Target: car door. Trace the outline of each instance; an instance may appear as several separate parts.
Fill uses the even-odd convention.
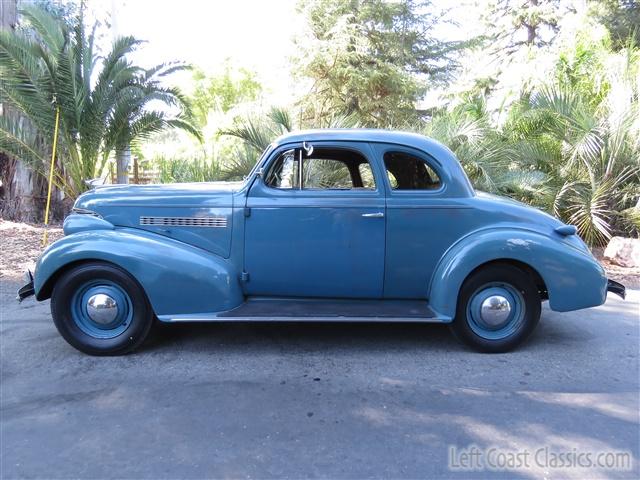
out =
[[[371,161],[371,149],[367,143],[336,142],[310,145],[292,144],[275,150],[248,192],[246,204],[245,245],[245,269],[248,279],[245,285],[247,295],[306,297],[350,298],[381,298],[383,292],[385,234],[385,196],[379,173]]]

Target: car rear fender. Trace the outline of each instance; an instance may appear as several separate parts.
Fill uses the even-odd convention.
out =
[[[224,311],[236,307],[242,303],[243,297],[238,271],[232,263],[220,257],[193,246],[157,234],[135,229],[104,229],[81,231],[67,236],[49,246],[39,259],[36,268],[34,282],[35,293],[38,300],[49,298],[56,279],[70,265],[88,261],[104,261],[118,266],[132,275],[144,289],[156,315],[188,314]]]
[[[601,305],[606,299],[607,280],[604,270],[589,252],[579,250],[544,235],[524,229],[506,228],[479,231],[463,238],[449,248],[436,267],[430,285],[429,300],[431,308],[442,316],[455,318],[458,295],[465,279],[475,270],[488,263],[497,261],[516,262],[526,265],[538,274],[545,284],[548,294],[550,309],[557,311],[569,311]]]

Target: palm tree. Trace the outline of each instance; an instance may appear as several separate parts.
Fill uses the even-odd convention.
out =
[[[480,97],[466,98],[460,105],[452,109],[438,112],[425,126],[419,125],[413,126],[415,130],[439,141],[449,147],[456,155],[475,187],[481,190],[510,196],[533,204],[538,190],[545,180],[544,174],[530,165],[526,165],[515,156],[513,146],[491,123],[484,100]]]
[[[160,64],[150,70],[142,70],[135,75],[135,79],[130,86],[124,88],[110,114],[108,128],[105,136],[103,152],[103,159],[106,159],[111,152],[115,152],[117,169],[118,183],[128,183],[127,169],[132,143],[146,139],[151,135],[168,127],[179,128],[192,134],[201,141],[202,137],[200,130],[191,123],[192,113],[188,102],[178,89],[162,86],[162,79],[173,72],[189,68],[185,65],[180,63]],[[177,108],[184,113],[178,116],[172,115],[165,109],[151,109],[150,105],[160,103],[165,106]]]
[[[640,67],[637,49],[620,53],[607,72],[608,92],[595,103],[591,95],[561,83],[545,85],[523,96],[521,101],[511,106],[507,122],[499,128],[494,127],[479,98],[469,99],[452,109],[438,112],[425,127],[416,125],[415,129],[444,143],[456,154],[474,185],[480,189],[510,196],[548,211],[568,223],[576,225],[581,236],[589,245],[604,245],[615,232],[631,232],[640,230],[640,210],[637,205],[640,188]]]
[[[48,154],[53,133],[56,108],[60,111],[59,163],[54,175],[54,181],[66,196],[73,198],[85,189],[85,180],[99,176],[103,171],[109,155],[113,150],[126,148],[134,140],[166,126],[176,126],[198,134],[189,121],[189,111],[179,91],[160,87],[159,78],[182,66],[162,65],[146,71],[131,63],[127,57],[141,43],[133,37],[118,38],[104,57],[99,56],[94,46],[96,25],[86,32],[82,7],[72,26],[35,6],[28,6],[21,12],[32,28],[28,31],[12,32],[0,31],[0,101],[9,103],[24,116],[22,122],[9,118],[0,118],[0,149],[24,160],[40,173],[48,171]],[[173,116],[163,111],[149,111],[145,108],[151,100],[178,107],[180,112]]]
[[[519,126],[527,129],[527,124],[533,122],[537,124],[536,135],[529,135],[521,142],[545,154],[539,156],[539,167],[548,171],[546,189],[540,197],[545,204],[546,208],[564,220],[577,226],[580,234],[590,245],[603,245],[610,239],[614,231],[633,229],[637,219],[637,212],[632,209],[640,194],[640,146],[637,139],[640,132],[637,125],[640,108],[638,87],[640,83],[626,75],[633,65],[622,65],[622,71],[618,71],[618,80],[600,102],[594,105],[580,92],[561,85],[545,86],[531,96],[529,102],[529,110],[524,112]],[[615,75],[616,71],[610,71],[608,75]]]

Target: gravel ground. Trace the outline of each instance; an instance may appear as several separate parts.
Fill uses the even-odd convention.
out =
[[[41,225],[35,225],[12,222],[0,219],[0,279],[21,281],[27,269],[33,270],[37,258],[41,252],[44,229]],[[51,243],[63,236],[61,225],[55,225],[48,227],[48,238]]]
[[[0,412],[0,478],[497,478],[640,478],[639,411],[639,291],[630,291],[627,302],[612,297],[600,308],[563,314],[544,309],[541,323],[529,343],[511,354],[485,355],[470,352],[458,345],[442,325],[370,324],[206,324],[165,326],[137,353],[123,357],[97,358],[83,355],[67,345],[55,331],[46,302],[38,303],[31,298],[19,305],[13,301],[17,283],[2,279],[0,337],[1,384]],[[536,452],[546,449],[552,453],[620,452],[632,460],[628,469],[556,468]],[[480,471],[451,471],[451,450],[476,447],[487,453]],[[499,472],[488,470],[493,446],[508,453],[529,452],[527,463]]]

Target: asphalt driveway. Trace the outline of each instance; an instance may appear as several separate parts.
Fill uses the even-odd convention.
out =
[[[237,324],[179,325],[162,328],[137,354],[113,358],[94,358],[79,353],[65,343],[53,327],[47,303],[37,304],[32,298],[19,305],[13,300],[16,283],[2,282],[0,335],[1,385],[1,478],[267,478],[284,477],[367,478],[472,478],[501,476],[505,478],[638,478],[640,454],[639,393],[640,291],[631,291],[626,302],[613,297],[597,309],[561,314],[544,309],[540,326],[526,346],[511,354],[487,355],[473,353],[460,346],[442,325],[374,324]],[[534,453],[627,453],[632,463],[622,470],[581,466],[560,466]],[[525,465],[501,465],[499,456],[488,462],[490,449],[500,453],[531,453]],[[485,462],[473,470],[461,471],[462,455],[476,450]]]

